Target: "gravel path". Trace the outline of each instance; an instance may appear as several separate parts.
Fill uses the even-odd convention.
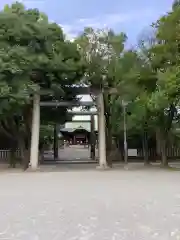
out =
[[[68,172],[34,173],[0,173],[0,240],[12,239],[15,240],[125,240],[147,240],[154,239],[163,240],[180,239],[180,172],[175,172],[158,170],[110,171],[101,172],[96,170],[84,171],[66,171]]]
[[[76,160],[87,161],[89,158],[90,160],[90,148],[86,147],[85,149],[84,146],[79,145],[75,146],[77,145],[74,146],[61,148],[59,150],[59,160],[62,161],[78,161]],[[53,154],[54,154],[53,151],[46,151],[45,155],[44,153],[44,158],[47,159],[52,160],[54,159]],[[98,151],[96,148],[96,156],[98,156]]]

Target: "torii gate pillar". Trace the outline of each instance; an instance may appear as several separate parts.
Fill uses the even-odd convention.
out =
[[[40,123],[40,96],[37,92],[35,95],[34,93],[33,105],[32,122],[31,142],[30,157],[30,168],[35,171],[38,167],[39,153],[39,141]]]
[[[97,96],[97,100],[98,116],[98,139],[99,145],[98,143],[99,157],[99,166],[96,168],[101,169],[106,169],[108,168],[107,164],[106,155],[106,139],[105,118],[104,103],[103,92],[99,92]]]

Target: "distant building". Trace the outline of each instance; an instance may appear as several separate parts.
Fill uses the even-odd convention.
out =
[[[67,128],[77,128],[81,127],[85,129],[90,132],[91,130],[91,126],[90,122],[84,121],[83,123],[83,120],[78,122],[77,121],[75,122],[71,121],[73,122],[69,122],[65,123],[64,127]],[[95,131],[99,130],[97,128],[97,122],[95,117]]]
[[[61,127],[60,132],[64,138],[64,140],[68,141],[69,143],[73,145],[82,144],[89,144],[90,142],[90,130],[88,130],[84,128],[80,125],[79,127],[75,128],[66,128],[68,127],[62,128]]]

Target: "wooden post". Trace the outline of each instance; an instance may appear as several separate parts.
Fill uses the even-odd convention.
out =
[[[37,93],[34,94],[33,105],[32,122],[32,126],[31,141],[30,158],[30,168],[33,170],[37,170],[38,166],[39,154],[39,141],[40,123],[40,95]]]

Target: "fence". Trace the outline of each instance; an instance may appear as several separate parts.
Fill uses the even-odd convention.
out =
[[[170,159],[180,159],[180,148],[175,148],[171,147],[173,148],[167,148],[166,151],[167,157]],[[10,149],[2,149],[4,150],[0,150],[0,162],[8,161],[10,157]],[[150,159],[154,160],[158,159],[157,152],[156,154],[156,149],[152,148],[148,150],[148,155]],[[137,149],[137,156],[133,156],[129,158],[138,159],[143,159],[143,149]],[[20,157],[21,155],[21,153],[19,149],[17,149],[15,155],[16,157]]]
[[[8,149],[3,149],[5,150],[0,150],[0,162],[8,161],[9,160],[11,151]],[[17,157],[20,157],[21,155],[20,151],[18,148],[15,153],[16,158]]]
[[[171,148],[167,148],[166,150],[166,154],[169,159],[180,158],[180,148],[177,148],[173,147]],[[148,155],[150,159],[157,159],[158,157],[156,150],[157,149],[152,148],[150,149],[148,149]],[[137,149],[137,158],[143,158],[143,150],[141,149]]]

